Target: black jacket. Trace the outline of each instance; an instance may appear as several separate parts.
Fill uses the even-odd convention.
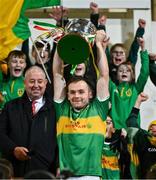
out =
[[[149,65],[150,75],[150,79],[155,86],[156,86],[156,66],[155,61],[151,60],[150,61]]]
[[[47,170],[53,172],[55,168],[56,164],[56,159],[57,155],[56,148],[57,148],[56,144],[56,129],[55,114],[53,104],[47,98],[44,105],[34,117],[32,116],[31,103],[28,98],[26,94],[21,97],[13,100],[7,103],[4,108],[0,116],[0,150],[3,156],[12,162],[15,173],[15,177],[24,176],[25,173],[32,170],[39,169]],[[23,146],[29,149],[31,153],[31,159],[26,161],[20,161],[15,158],[13,154],[13,151],[16,146]]]

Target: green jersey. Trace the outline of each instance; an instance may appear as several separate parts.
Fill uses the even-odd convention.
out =
[[[118,86],[110,80],[109,88],[110,90],[110,100],[112,105],[110,114],[113,120],[115,127],[115,128],[119,129],[122,128],[126,128],[126,120],[128,117],[135,103],[137,97],[143,90],[148,78],[149,72],[149,62],[148,55],[147,51],[141,51],[141,62],[142,64],[139,76],[136,83],[120,83]],[[138,117],[138,122],[140,125],[140,121]]]
[[[25,89],[24,82],[24,77],[22,76],[20,77],[15,78],[13,77],[12,79],[12,77],[8,80],[10,81],[4,82],[3,81],[1,85],[0,86],[0,91],[3,97],[3,102],[0,103],[0,109],[2,109],[3,108],[5,103],[11,100],[21,96],[23,95]]]
[[[102,176],[102,168],[101,164],[102,150],[104,140],[104,136],[106,131],[106,125],[105,120],[107,115],[108,109],[108,99],[102,102],[96,99],[90,102],[88,106],[78,112],[73,109],[70,104],[66,99],[61,103],[55,103],[57,122],[57,137],[58,141],[59,151],[60,171],[67,169],[74,173],[75,176],[81,176],[85,175],[96,176]]]
[[[117,151],[118,150],[114,151],[111,149],[110,148],[110,143],[106,142],[104,142],[102,154],[102,178],[103,180],[106,179],[120,179],[120,173],[118,160],[119,156],[119,152]]]

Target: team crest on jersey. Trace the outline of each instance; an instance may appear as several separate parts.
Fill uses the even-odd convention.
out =
[[[24,89],[18,89],[17,94],[19,95],[17,96],[22,96],[24,92]]]
[[[130,88],[126,91],[126,94],[129,98],[132,94],[132,90]]]

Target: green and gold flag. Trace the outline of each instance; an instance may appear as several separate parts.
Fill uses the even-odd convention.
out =
[[[28,24],[29,20],[25,15],[25,11],[28,9],[32,9],[44,7],[61,5],[60,4],[60,0],[0,0],[0,48],[0,61],[5,59],[8,55],[10,51],[25,40],[29,38],[31,34]]]

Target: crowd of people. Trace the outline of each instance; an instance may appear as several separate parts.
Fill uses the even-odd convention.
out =
[[[75,66],[68,64],[61,58],[57,48],[58,44],[54,42],[52,50],[49,42],[43,41],[35,41],[32,48],[31,58],[28,51],[29,41],[25,41],[21,50],[14,50],[10,52],[6,60],[7,66],[7,72],[1,68],[0,75],[0,178],[5,179],[10,179],[14,177],[28,179],[53,179],[57,178],[64,179],[91,180],[110,179],[135,179],[156,178],[156,119],[149,124],[148,130],[144,130],[140,126],[141,121],[139,112],[141,104],[148,99],[148,95],[143,92],[149,76],[154,85],[156,86],[156,55],[148,52],[145,48],[145,41],[143,37],[145,30],[146,22],[143,18],[138,20],[138,28],[131,46],[129,52],[122,43],[117,43],[109,47],[109,38],[106,32],[106,16],[100,15],[98,6],[95,2],[91,2],[90,7],[91,11],[90,20],[96,28],[95,40],[91,47],[90,54],[86,60]],[[67,17],[68,9],[63,7],[53,7],[50,17],[55,18],[57,27],[64,27],[69,21]],[[137,79],[135,73],[135,66],[138,59],[141,59],[141,65],[140,72]],[[138,58],[138,51],[140,50],[140,58]]]

